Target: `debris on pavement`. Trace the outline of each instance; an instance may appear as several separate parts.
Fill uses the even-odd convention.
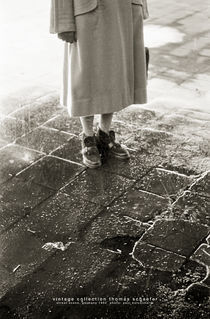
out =
[[[67,242],[65,245],[61,242],[49,242],[43,245],[42,248],[48,251],[52,251],[53,249],[57,249],[63,251],[65,251],[73,242],[69,241],[71,242]]]
[[[13,274],[14,273],[22,266],[20,265],[16,266],[13,270]]]

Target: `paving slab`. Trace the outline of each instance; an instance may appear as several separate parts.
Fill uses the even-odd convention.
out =
[[[5,141],[0,139],[0,148],[1,148],[7,145],[8,143]]]
[[[34,236],[34,234],[28,231],[27,227],[20,228],[18,224],[16,227],[5,232],[0,236],[0,253],[1,263],[5,268],[7,270],[6,277],[1,281],[0,285],[1,297],[24,278],[26,276],[31,273],[53,253],[42,249],[44,242],[42,242]]]
[[[186,175],[160,168],[157,168],[153,170],[136,184],[135,188],[143,190],[168,198],[173,197],[178,195],[176,194],[183,192],[183,191],[186,187],[192,183],[192,177],[186,176]]]
[[[127,146],[131,156],[129,160],[127,161],[123,161],[117,160],[113,158],[109,158],[108,161],[103,164],[103,169],[111,173],[113,173],[131,179],[138,180],[140,179],[147,174],[150,170],[156,166],[160,166],[164,159],[160,156],[156,154],[156,155],[152,157],[151,155],[146,152],[132,150],[132,146],[130,145],[128,140],[125,145]]]
[[[203,265],[210,267],[210,245],[206,244],[201,244],[191,257],[191,259],[197,261],[197,262],[202,264]]]
[[[141,223],[136,220],[126,218],[126,216],[121,216],[111,213],[107,209],[107,211],[97,217],[91,224],[83,233],[82,235],[85,241],[85,242],[96,243],[101,243],[110,239],[114,239],[126,237],[134,238],[139,239],[147,227]]]
[[[150,268],[159,269],[157,270],[165,271],[174,272],[181,268],[186,259],[186,258],[170,251],[167,251],[158,247],[150,245],[150,244],[139,241],[135,246],[134,249],[133,254],[133,258],[139,262],[143,267]]]
[[[149,127],[143,128],[134,133],[130,139],[126,141],[126,145],[130,148],[132,149],[133,148],[137,150],[137,156],[141,156],[142,153],[148,155],[152,154],[154,158],[154,164],[156,161],[156,157],[160,151],[163,157],[165,150],[167,144],[171,143],[172,138],[173,136],[168,129],[167,133],[161,126],[157,126],[157,127]],[[147,163],[148,162],[143,163],[146,165]],[[148,159],[150,162],[150,157]],[[153,125],[154,126],[154,122]]]
[[[51,155],[57,156],[57,157],[72,161],[79,163],[83,165],[82,159],[81,144],[81,140],[76,136],[77,137],[73,137],[66,143],[58,149],[52,152]]]
[[[142,222],[146,222],[153,221],[160,216],[163,211],[167,210],[167,208],[169,203],[167,199],[163,197],[147,192],[135,189],[135,185],[134,187],[128,190],[121,196],[112,203],[108,208],[109,212],[118,215],[122,217],[126,216],[132,219]]]
[[[66,109],[66,108],[62,110],[61,114],[53,118],[48,120],[44,125],[44,126],[54,128],[60,131],[62,131],[77,135],[78,135],[81,133],[82,129],[81,125],[80,120],[79,118],[70,118],[70,117]]]
[[[36,150],[48,154],[59,147],[64,143],[68,141],[73,136],[64,132],[60,132],[56,130],[44,127],[40,127],[22,137],[17,139],[16,142],[17,144],[25,146],[28,148]]]
[[[37,184],[46,186],[55,190],[59,189],[73,179],[80,173],[86,169],[80,165],[74,163],[68,162],[58,158],[51,156],[45,156],[45,157],[35,163],[35,164],[24,170],[17,175],[21,180],[26,181],[32,181]]]
[[[70,195],[77,197],[83,194],[83,198],[88,201],[90,201],[104,206],[107,205],[122,194],[128,188],[134,183],[134,180],[130,180],[124,177],[112,174],[102,168],[94,170],[89,169],[84,172],[80,175],[73,181],[68,184],[62,191]]]
[[[206,172],[199,178],[197,180],[190,188],[191,192],[196,193],[201,196],[208,197],[210,197],[210,171],[209,171],[207,172]]]
[[[51,259],[42,264],[40,268],[36,270],[33,274],[27,276],[26,280],[18,285],[1,300],[0,305],[8,306],[10,309],[18,311],[18,315],[33,318],[46,318],[50,317],[52,309],[60,306],[56,298],[64,297],[69,298],[84,297],[91,296],[91,290],[94,291],[95,287],[101,285],[105,280],[107,268],[111,268],[109,271],[116,267],[112,265],[112,261],[115,257],[115,255],[107,250],[101,249],[96,245],[77,244],[73,244],[64,252],[59,252],[53,255]],[[103,297],[104,292],[100,293]],[[86,257],[84,263],[84,255]]]
[[[57,91],[53,90],[47,86],[34,85],[36,81],[32,81],[30,78],[31,83],[22,83],[22,87],[18,87],[17,82],[15,87],[11,92],[11,85],[10,88],[10,94],[6,95],[0,96],[0,113],[6,115],[13,114],[17,112],[22,112],[22,108],[29,105],[31,106],[45,103],[47,104],[53,101],[53,104],[58,104],[58,98]],[[5,82],[12,79],[5,76]],[[12,77],[15,78],[15,76]]]
[[[157,220],[153,226],[141,237],[141,242],[145,242],[149,244],[177,254],[183,256],[189,257],[202,241],[209,233],[209,227],[197,223],[184,220]]]
[[[65,243],[72,240],[74,241],[81,240],[81,236],[83,235],[83,229],[86,228],[86,225],[93,221],[103,208],[101,206],[84,200],[82,194],[77,197],[65,194],[66,193],[58,193],[55,197],[46,201],[40,206],[33,210],[33,214],[24,219],[23,223],[33,232],[40,238],[46,242],[61,242]]]
[[[176,218],[180,218],[190,220],[195,222],[210,226],[210,217],[209,213],[210,209],[210,198],[201,196],[197,193],[189,191],[186,191],[183,196],[182,196],[173,204],[172,209],[170,213],[171,214]]]
[[[48,120],[53,117],[60,111],[61,111],[61,108],[57,102],[56,104],[55,98],[48,95],[46,96],[48,97],[43,97],[32,103],[29,103],[29,105],[23,107],[12,113],[11,116],[17,119],[24,121],[27,128],[28,127],[29,132],[35,128],[41,125]]]
[[[15,276],[15,274],[13,273],[11,274],[1,263],[0,265],[0,299],[6,294],[13,285],[14,280]],[[1,311],[0,313],[1,315]]]
[[[209,31],[206,25],[208,22],[208,15],[204,12],[201,13],[199,12],[178,21],[180,22],[178,23],[182,24],[182,30],[188,34],[195,35],[198,31],[199,30],[199,33],[202,33],[206,31]],[[196,27],[197,25],[197,29]]]
[[[30,231],[30,230],[27,226],[23,227],[19,227],[19,223],[14,228],[7,231],[0,235],[1,245],[0,255],[1,257],[1,263],[5,266],[7,270],[11,273],[16,272],[17,277],[21,277],[27,274],[33,270],[46,259],[50,255],[48,251],[41,249],[44,243],[40,239],[36,238],[34,233]],[[14,270],[19,266],[20,266],[16,271]]]
[[[8,145],[2,149],[0,149],[0,160],[1,164],[0,171],[0,184],[7,181],[9,179],[25,168],[30,165],[44,155],[41,154],[41,153],[31,150],[25,148],[14,144],[10,144]]]
[[[10,143],[14,142],[17,138],[23,135],[27,132],[28,132],[28,128],[25,123],[24,121],[10,117],[6,117],[0,121],[0,137],[1,139],[6,141],[6,142]]]
[[[30,181],[23,181],[17,178],[13,178],[7,182],[2,185],[0,191],[0,210],[1,214],[0,225],[0,232],[28,214],[30,214],[32,210],[35,206],[39,204],[46,199],[54,194],[53,190],[46,187],[35,184]]]
[[[156,113],[152,110],[151,110],[145,106],[147,105],[141,105],[137,112],[129,112],[129,108],[124,109],[114,114],[113,121],[113,125],[116,126],[116,129],[121,129],[125,133],[125,129],[127,126],[127,129],[131,132],[135,132],[142,129],[145,125],[145,123],[149,123],[148,122],[156,117]]]

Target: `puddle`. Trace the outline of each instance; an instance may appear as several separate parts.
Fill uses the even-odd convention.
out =
[[[145,39],[145,45],[150,48],[154,48],[158,47],[163,46],[169,43],[177,43],[182,42],[185,35],[185,34],[180,32],[176,29],[171,27],[166,27],[158,25],[154,25],[150,24],[151,25],[145,25],[144,31]]]

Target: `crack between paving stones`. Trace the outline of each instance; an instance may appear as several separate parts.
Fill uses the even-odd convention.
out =
[[[78,230],[78,237],[79,237],[81,242],[84,242],[85,241],[85,237],[86,233],[85,233],[94,221],[95,220],[99,217],[104,216],[103,211],[106,210],[106,206],[101,206],[101,208],[99,212],[94,216],[86,223],[85,222],[84,226],[80,227]],[[93,204],[93,202],[88,201],[88,202]]]
[[[49,186],[47,186],[44,184],[33,181],[32,182],[37,185],[39,186],[43,186],[52,190],[56,192],[58,192],[62,190],[72,182],[81,174],[86,170],[86,167],[78,163],[67,160],[57,157],[53,155],[46,155],[44,156],[22,170],[12,177],[16,177],[19,178],[19,175],[23,173],[28,169],[32,167],[37,164],[37,163],[42,161],[44,159],[48,157],[52,157],[61,161],[67,162],[69,163],[76,164],[76,165],[81,167],[81,170],[74,175],[65,185],[58,189],[58,190]],[[3,184],[7,182],[2,183]],[[83,167],[83,171],[82,169]],[[20,178],[21,180],[21,177]]]
[[[103,206],[103,205],[101,206],[102,208],[99,213],[95,216],[91,218],[92,219],[88,221],[80,231],[84,233],[87,229],[92,223],[94,220],[100,216],[102,217],[103,216],[107,214],[108,214],[108,210],[107,207],[109,207],[116,201],[122,197],[123,197],[124,194],[128,191],[130,190],[128,189],[132,189],[136,182],[136,180],[133,184],[126,189],[118,196],[112,200],[107,204]],[[95,204],[96,206],[97,204],[95,202],[87,200],[87,201]],[[80,236],[84,237],[83,235]]]
[[[150,243],[151,242],[145,242],[143,240],[142,243],[145,243],[155,247],[156,248],[158,248],[167,252],[169,252],[178,256],[185,258],[186,261],[190,260],[191,257],[204,241],[207,237],[209,235],[205,236],[204,236],[199,242],[193,250],[189,255],[190,256],[185,256],[174,252],[172,251]],[[139,241],[141,242],[140,240],[142,239],[140,238]],[[142,237],[144,235],[140,236]],[[152,225],[151,227],[153,227]]]
[[[148,244],[148,245],[152,246],[153,250],[151,251],[153,251],[157,248],[161,250],[177,256],[181,257],[185,259],[185,263],[188,259],[189,260],[190,257],[187,257],[185,256],[174,252],[161,247],[155,245],[148,242],[143,241],[139,240],[142,238],[140,238],[135,244],[132,252],[131,255],[133,259],[139,262],[139,260],[134,257],[134,252],[136,247],[138,243]]]
[[[187,258],[190,259],[199,247],[203,244],[207,244],[206,240],[210,233],[210,230],[209,230],[207,235],[202,238],[193,250],[189,257]]]
[[[22,173],[23,173],[28,169],[35,165],[44,159],[48,156],[46,153],[43,153],[43,157],[40,158],[35,161],[28,166],[23,169],[16,174],[15,176],[17,177]],[[33,149],[27,148],[29,150],[34,151]]]
[[[53,117],[49,119],[42,124],[42,126],[48,127],[50,127],[45,125],[51,121],[55,120],[60,117],[60,114],[58,114]],[[59,131],[60,131],[60,130],[59,129]]]
[[[195,175],[196,180],[193,182],[192,183],[189,187],[189,190],[192,190],[190,189],[200,181],[206,177],[210,171],[210,170],[208,170],[204,172],[203,173],[196,176]]]
[[[87,169],[87,167],[80,163],[76,162],[74,162],[74,161],[59,157],[55,155],[52,155],[50,152],[48,156],[50,156],[56,159],[62,160],[63,161],[69,163],[75,164],[83,168],[84,168],[85,171]],[[56,148],[54,151],[51,152],[53,152],[57,150]]]
[[[59,133],[61,132],[57,129],[52,127],[45,126],[42,124],[41,124],[38,126],[33,128],[20,136],[18,136],[18,137],[14,139],[13,143],[17,144],[17,145],[21,146],[23,145],[19,144],[18,145],[18,140],[24,137],[26,137],[31,133],[36,131],[41,128],[42,129],[46,130],[47,131],[53,131]],[[65,134],[69,136],[72,136],[73,138],[73,134],[67,132],[63,132],[61,133]],[[24,124],[25,124],[24,120],[19,120]],[[36,151],[38,150],[35,149],[30,149]],[[15,117],[14,120],[17,120]],[[47,154],[46,152],[45,154]]]
[[[168,199],[168,197],[166,197],[156,194],[152,192],[147,191],[140,188],[136,189],[142,192],[147,194],[154,195],[161,199]]]

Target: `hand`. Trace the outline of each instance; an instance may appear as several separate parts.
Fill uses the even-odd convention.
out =
[[[76,32],[74,31],[68,31],[70,32],[66,32],[58,33],[58,38],[69,43],[72,43],[77,41]]]

